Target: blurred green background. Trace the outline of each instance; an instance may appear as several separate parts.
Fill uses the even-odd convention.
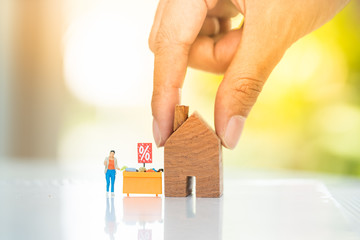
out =
[[[153,142],[151,124],[152,119],[150,105],[152,86],[153,56],[146,45],[158,1],[143,0],[139,2],[124,1],[76,0],[55,1],[37,0],[20,1],[4,0],[0,3],[0,149],[1,159],[45,160],[67,165],[89,163],[97,167],[111,148],[115,149],[122,165],[136,166],[136,142]],[[246,123],[244,132],[237,147],[232,151],[224,149],[224,167],[239,168],[284,169],[321,172],[360,176],[360,2],[353,1],[331,21],[319,29],[295,43],[287,52],[268,80]],[[189,69],[185,80],[182,103],[190,106],[190,112],[196,110],[213,126],[213,114],[215,95],[222,76]],[[163,149],[154,149],[154,168],[163,166]],[[242,19],[238,16],[234,21],[235,26]]]

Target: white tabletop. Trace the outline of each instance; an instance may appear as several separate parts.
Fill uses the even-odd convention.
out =
[[[338,201],[331,192],[344,197],[344,185],[349,186],[354,193],[359,193],[359,180],[289,172],[264,172],[225,168],[224,195],[220,198],[197,198],[193,196],[185,198],[168,198],[151,195],[131,195],[127,197],[121,193],[122,187],[121,173],[117,175],[115,197],[105,197],[105,179],[101,168],[92,170],[71,169],[42,164],[2,164],[0,168],[0,239],[147,239],[254,239],[273,239],[340,240],[360,239],[360,232],[356,225],[357,207],[353,207],[353,217],[351,217],[351,205],[347,206],[346,201]]]

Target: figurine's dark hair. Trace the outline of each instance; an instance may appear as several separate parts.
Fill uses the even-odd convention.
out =
[[[110,153],[113,152],[115,155],[115,150],[111,150]]]

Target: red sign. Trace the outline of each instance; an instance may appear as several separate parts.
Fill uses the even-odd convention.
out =
[[[138,157],[138,163],[152,163],[152,143],[138,143],[137,147]]]

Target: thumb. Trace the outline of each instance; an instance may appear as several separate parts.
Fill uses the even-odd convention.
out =
[[[215,102],[215,127],[217,134],[221,139],[224,146],[231,149],[235,148],[244,128],[245,121],[248,115],[256,101],[264,85],[266,80],[283,55],[288,45],[282,42],[271,39],[273,34],[266,35],[264,32],[253,30],[255,28],[248,29],[244,24],[243,35],[235,55],[229,67],[225,73],[224,78],[218,90]]]
[[[235,148],[244,128],[245,121],[252,107],[255,103],[259,94],[261,91],[264,84],[264,81],[260,79],[238,75],[238,77],[230,77],[222,82],[217,93],[215,105],[215,126],[217,134],[221,139],[224,146],[231,149]]]

